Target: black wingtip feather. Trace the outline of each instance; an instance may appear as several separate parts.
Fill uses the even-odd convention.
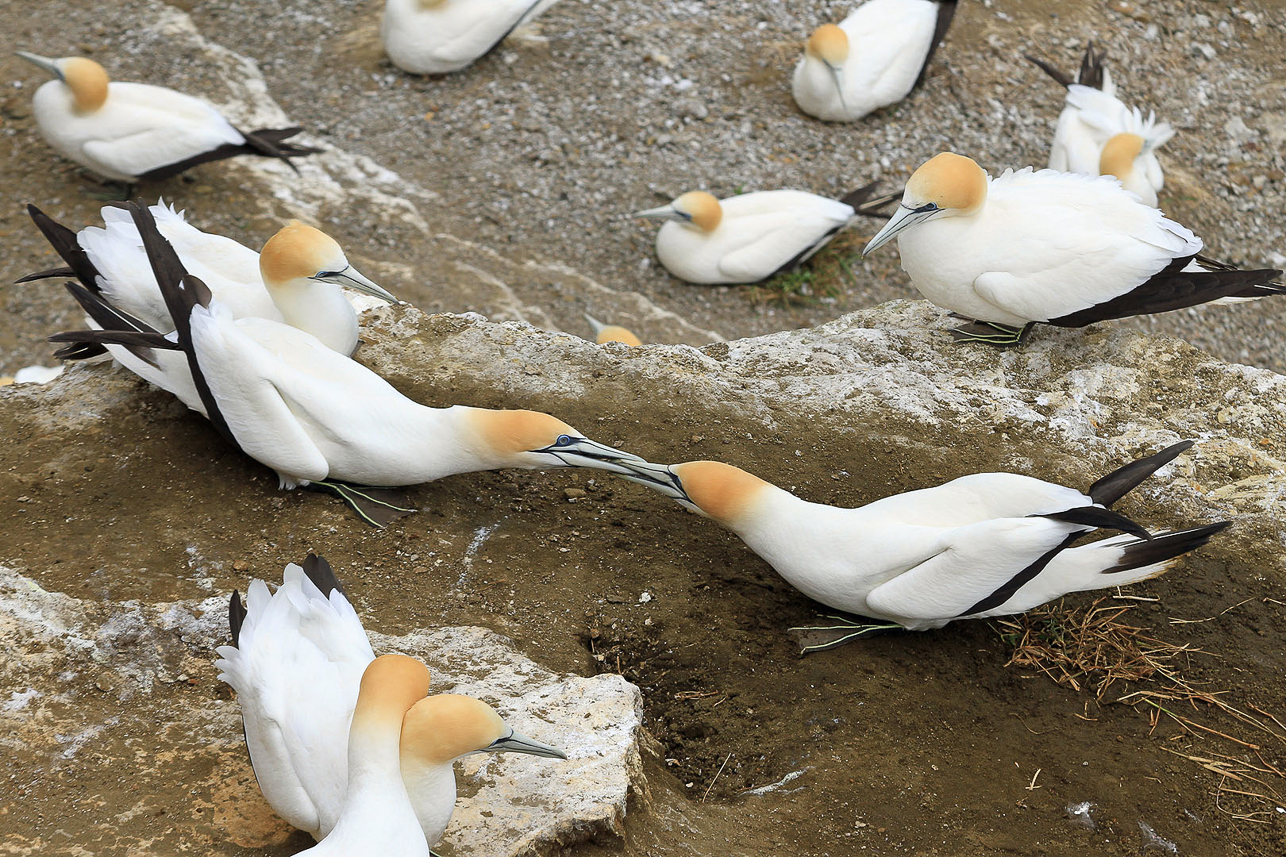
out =
[[[247,610],[242,602],[238,591],[234,590],[231,595],[229,603],[228,617],[231,636],[233,646],[238,646],[240,632],[247,614]]]
[[[97,283],[98,272],[89,257],[77,242],[77,233],[54,220],[33,204],[28,204],[26,208],[29,215],[51,246],[81,283],[88,289],[94,292],[99,291]],[[29,275],[31,279],[40,275]]]
[[[931,40],[925,59],[913,88],[920,86],[926,77],[931,63],[939,46],[943,40],[949,28],[957,8],[957,0],[937,0],[938,8],[934,34]]]
[[[301,565],[306,576],[321,592],[325,596],[329,597],[331,591],[338,591],[347,598],[344,588],[326,559],[310,552]]]
[[[1152,455],[1134,461],[1106,475],[1091,485],[1087,492],[1096,503],[1108,508],[1148,478],[1159,469],[1172,461],[1194,445],[1194,441],[1189,440],[1174,444]]]
[[[1102,90],[1104,81],[1104,69],[1103,64],[1106,54],[1096,50],[1093,42],[1089,41],[1082,59],[1080,70],[1077,76],[1076,83],[1096,89]]]
[[[1170,560],[1204,546],[1214,535],[1231,525],[1232,521],[1222,521],[1190,529],[1157,535],[1150,540],[1133,543],[1125,548],[1121,558],[1113,566],[1103,570],[1103,575],[1128,571]]]
[[[1024,58],[1037,66],[1049,76],[1065,88],[1069,86],[1074,82],[1070,76],[1057,69],[1047,62],[1031,55],[1024,55]]]
[[[1152,536],[1145,528],[1123,515],[1108,509],[1097,506],[1084,506],[1053,513],[1036,516],[1063,522],[1101,528],[1118,530],[1146,540],[1151,540]]]

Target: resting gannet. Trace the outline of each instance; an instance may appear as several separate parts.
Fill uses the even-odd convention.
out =
[[[814,31],[806,42],[805,51],[793,74],[793,98],[803,112],[827,121],[843,122],[856,120],[876,110],[900,102],[922,80],[936,48],[945,35],[956,9],[956,0],[870,0],[851,12],[839,25],[825,24]]]
[[[871,199],[873,183],[836,200],[797,190],[778,190],[747,193],[720,200],[703,190],[685,193],[667,205],[635,213],[636,217],[665,220],[657,235],[656,252],[663,266],[678,279],[695,284],[743,284],[757,282],[790,270],[810,258],[861,214],[871,214],[891,198]]]
[[[312,334],[262,317],[236,319],[197,277],[188,274],[146,208],[129,206],[170,311],[175,334],[166,337],[73,282],[68,285],[103,329],[56,334],[50,341],[102,343],[119,359],[123,352],[154,369],[158,385],[179,395],[171,381],[174,374],[190,380],[200,401],[188,404],[206,415],[218,432],[248,455],[276,471],[283,489],[312,484],[336,491],[373,525],[388,521],[381,513],[403,512],[358,486],[392,487],[418,484],[454,474],[511,467],[533,469],[579,466],[622,472],[624,462],[641,461],[637,456],[594,442],[551,415],[525,410],[492,410],[462,406],[431,408],[411,401],[370,369],[326,347]]]
[[[638,336],[628,329],[618,325],[611,325],[603,323],[586,313],[584,316],[594,331],[596,343],[601,345],[610,342],[617,342],[634,347],[640,346],[642,343]]]
[[[953,331],[958,339],[1007,346],[1020,344],[1036,322],[1074,328],[1104,320],[1185,308],[1205,303],[1259,298],[1286,292],[1276,280],[1283,272],[1272,269],[1244,271],[1199,255],[1204,245],[1193,233],[1124,190],[1116,179],[1029,168],[992,178],[970,158],[943,152],[922,165],[908,181],[899,210],[863,250],[868,254],[897,236],[903,267],[918,290],[932,302],[976,322]]]
[[[1157,121],[1153,112],[1145,119],[1139,107],[1128,108],[1116,95],[1116,88],[1099,52],[1089,43],[1075,80],[1040,59],[1026,57],[1067,89],[1066,105],[1059,117],[1051,150],[1049,167],[1056,170],[1091,175],[1112,175],[1119,179],[1126,189],[1138,195],[1145,204],[1155,206],[1164,182],[1163,172],[1155,152],[1176,133],[1169,124]]]
[[[257,317],[282,322],[313,334],[329,348],[350,355],[358,344],[358,317],[340,287],[347,287],[395,304],[398,299],[351,266],[339,244],[321,231],[293,220],[272,236],[259,254],[227,237],[203,232],[185,221],[184,214],[162,202],[149,208],[162,235],[172,244],[187,270],[201,279],[236,318]],[[75,234],[30,204],[28,213],[68,267],[39,272],[20,279],[19,283],[46,278],[76,276],[83,286],[156,330],[172,330],[172,323],[130,211],[118,206],[102,207],[103,227],[88,227]],[[74,347],[68,356],[79,358],[91,356]]]
[[[731,530],[793,586],[817,602],[873,621],[840,620],[834,628],[812,628],[808,650],[831,647],[878,629],[928,630],[955,620],[1020,613],[1072,592],[1124,585],[1162,574],[1179,556],[1203,545],[1229,521],[1154,536],[1109,506],[1193,444],[1185,441],[1123,467],[1094,483],[1086,493],[1026,476],[1007,473],[985,473],[962,477],[937,487],[903,493],[853,509],[808,502],[732,465],[708,461],[638,467],[640,481]],[[1076,539],[1100,527],[1129,533],[1075,547]]]
[[[380,29],[385,51],[396,66],[412,74],[441,74],[461,70],[499,45],[518,27],[531,21],[555,4],[558,0],[387,0]]]
[[[51,59],[22,51],[16,54],[56,77],[38,88],[33,99],[34,116],[44,138],[58,153],[106,178],[130,184],[140,181],[164,179],[201,163],[247,154],[284,159],[314,153],[320,150],[284,142],[301,131],[298,127],[241,132],[207,102],[163,87],[137,83],[111,82],[100,64],[82,57]]]
[[[325,843],[340,833],[352,756],[345,757],[345,738],[360,706],[359,681],[376,660],[363,627],[327,561],[310,553],[303,565],[287,565],[281,586],[272,594],[261,579],[248,586],[246,606],[234,591],[229,612],[233,644],[218,648],[220,677],[237,691],[249,755],[264,797],[281,818]],[[423,690],[401,720],[400,775],[414,813],[416,834],[431,847],[437,843],[450,820],[456,797],[453,761],[472,752],[515,752],[565,760],[562,751],[529,738],[507,726],[488,704],[469,697],[445,693],[425,698],[427,678]],[[361,848],[351,853],[374,853]]]

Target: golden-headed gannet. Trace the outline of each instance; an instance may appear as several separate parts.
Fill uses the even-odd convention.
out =
[[[1272,269],[1244,271],[1199,255],[1204,243],[1190,231],[1124,190],[1116,179],[1029,168],[992,178],[970,158],[943,152],[922,165],[908,181],[899,210],[863,250],[866,255],[897,236],[903,267],[918,290],[932,302],[976,322],[952,331],[958,339],[1007,346],[1020,344],[1035,323],[1077,328],[1099,321],[1184,308],[1205,303],[1254,299],[1286,292],[1276,280],[1283,272]]]
[[[260,254],[227,237],[201,231],[186,221],[183,214],[162,202],[149,208],[162,235],[171,243],[187,270],[201,279],[236,318],[257,317],[283,322],[313,334],[329,348],[350,355],[358,343],[358,317],[340,287],[350,288],[395,304],[398,299],[352,267],[338,243],[321,231],[293,220],[268,239]],[[75,275],[86,289],[102,295],[109,303],[158,330],[169,331],[173,324],[129,210],[115,205],[102,208],[104,227],[88,227],[75,234],[30,204],[27,212],[68,267],[33,273],[17,282]]]
[[[873,621],[840,620],[833,638],[808,647],[827,648],[878,628],[933,629],[954,620],[1021,613],[1071,592],[1125,585],[1161,574],[1181,555],[1202,545],[1228,521],[1154,536],[1109,506],[1193,444],[1185,441],[1130,464],[1095,482],[1086,493],[1026,476],[1007,473],[985,473],[962,477],[937,487],[903,493],[853,509],[808,502],[736,467],[711,461],[639,467],[640,481],[731,530],[793,586],[820,603]],[[1099,527],[1122,530],[1125,534],[1073,548],[1074,541]]]
[[[704,191],[691,191],[680,196],[667,205],[635,213],[636,217],[665,220],[657,235],[656,252],[663,266],[678,279],[695,284],[743,284],[757,282],[790,270],[810,258],[861,214],[869,214],[886,203],[888,198],[870,199],[874,184],[855,190],[840,201],[798,190],[777,190],[746,193],[721,200]]]
[[[412,74],[442,74],[461,70],[499,45],[518,27],[531,22],[559,0],[387,0],[380,29],[385,51],[396,66]]]
[[[1119,179],[1127,190],[1137,194],[1145,204],[1155,206],[1164,182],[1163,172],[1155,152],[1175,134],[1170,124],[1157,121],[1153,112],[1145,119],[1139,107],[1128,108],[1116,95],[1116,88],[1100,53],[1089,43],[1075,80],[1040,59],[1026,57],[1067,89],[1066,105],[1057,122],[1049,163],[1050,169],[1090,175],[1112,175]]]
[[[390,857],[427,857],[430,853],[401,774],[401,732],[406,713],[429,692],[429,671],[419,660],[401,655],[385,655],[369,662],[362,672],[350,710],[350,721],[342,730],[321,735],[285,735],[290,726],[307,727],[312,710],[300,710],[301,698],[281,699],[283,713],[296,713],[294,719],[271,725],[279,742],[294,744],[297,756],[324,755],[343,772],[335,816],[324,840],[300,854],[343,857],[360,854],[383,855]],[[334,768],[308,770],[309,774],[334,778]],[[328,741],[330,746],[305,744],[308,737]],[[316,687],[309,696],[317,701],[325,687]]]
[[[876,110],[900,102],[922,80],[935,50],[947,31],[956,9],[956,0],[869,0],[850,13],[839,25],[825,24],[814,31],[806,42],[804,54],[795,69],[792,88],[795,101],[803,112],[827,121],[854,121]]]
[[[129,206],[173,320],[174,334],[165,337],[73,283],[68,283],[102,329],[56,334],[51,341],[102,343],[117,357],[122,349],[160,369],[158,385],[179,395],[169,376],[180,372],[168,361],[183,359],[182,377],[190,380],[200,401],[186,404],[204,413],[219,432],[248,455],[276,471],[282,488],[313,484],[335,490],[372,524],[381,524],[380,513],[397,511],[356,486],[404,487],[455,474],[505,468],[541,469],[577,466],[623,472],[622,463],[641,461],[638,457],[591,440],[552,415],[524,410],[493,410],[463,406],[436,408],[416,404],[368,368],[324,346],[315,336],[291,326],[261,318],[235,318],[198,278],[188,274],[146,208]]]
[[[618,342],[633,347],[639,347],[642,343],[638,336],[624,326],[604,324],[586,312],[584,316],[594,331],[596,343],[601,345],[610,342]]]
[[[310,554],[301,567],[290,563],[275,594],[260,579],[250,582],[245,606],[234,592],[229,611],[233,645],[218,648],[220,678],[237,690],[251,762],[265,799],[284,820],[322,841],[340,819],[348,777],[344,742],[358,701],[360,677],[375,658],[365,631],[327,561]],[[401,729],[400,772],[422,835],[430,848],[437,843],[450,818],[457,796],[452,762],[472,752],[515,752],[554,758],[567,758],[560,750],[529,738],[507,726],[489,705],[473,698],[445,694],[420,699],[406,713]]]
[[[319,151],[285,141],[302,130],[297,127],[241,132],[207,102],[164,87],[138,83],[111,82],[100,64],[82,57],[51,59],[22,51],[16,54],[57,78],[40,86],[33,99],[34,116],[44,138],[58,153],[104,177],[129,184],[140,181],[165,179],[195,165],[245,154],[286,159]]]

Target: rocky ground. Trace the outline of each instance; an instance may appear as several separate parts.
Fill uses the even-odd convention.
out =
[[[422,628],[482,624],[508,635],[527,657],[562,673],[620,672],[643,689],[646,785],[639,779],[621,840],[597,826],[570,853],[1135,854],[1156,835],[1185,854],[1274,855],[1283,852],[1283,804],[1234,793],[1283,791],[1280,778],[1220,778],[1223,757],[1282,769],[1282,742],[1203,706],[1184,715],[1243,744],[1123,705],[1075,691],[1005,664],[1009,651],[993,626],[975,622],[798,661],[781,628],[811,618],[811,606],[731,537],[629,485],[568,475],[507,473],[455,478],[416,492],[424,511],[384,532],[366,531],[326,497],[276,493],[273,482],[165,396],[98,366],[45,388],[17,387],[0,398],[1,474],[16,524],[0,542],[6,577],[0,626],[10,644],[0,705],[16,765],[0,803],[0,835],[12,853],[294,853],[305,841],[281,837],[236,746],[233,708],[209,666],[209,639],[163,623],[171,681],[138,678],[153,638],[91,633],[99,650],[40,638],[32,588],[75,600],[87,623],[109,623],[125,602],[149,617],[179,603],[186,612],[313,549],[329,554],[372,628],[399,637]],[[695,288],[672,281],[651,259],[652,228],[627,216],[695,186],[723,193],[784,185],[837,194],[876,176],[895,188],[921,160],[948,146],[994,169],[1042,162],[1061,100],[1057,88],[1020,57],[1034,51],[1071,68],[1088,36],[1106,46],[1125,97],[1155,109],[1181,132],[1165,149],[1164,209],[1205,237],[1213,254],[1240,264],[1283,264],[1286,8],[1282,4],[965,2],[925,89],[858,126],[820,125],[794,112],[785,83],[803,34],[845,6],[818,2],[562,2],[540,24],[544,41],[514,41],[461,76],[423,80],[402,76],[379,58],[376,3],[128,2],[40,4],[19,0],[0,11],[15,46],[49,54],[90,53],[116,74],[202,93],[248,126],[298,120],[328,152],[292,172],[277,165],[214,165],[144,191],[174,200],[200,225],[257,245],[287,216],[303,217],[336,234],[358,266],[425,311],[463,311],[585,335],[584,311],[634,326],[647,341],[697,345],[807,325],[911,292],[892,249],[862,262],[852,241],[831,255],[848,263],[839,297],[784,308],[740,288]],[[1221,363],[1171,340],[1137,338],[1118,327],[1047,334],[1020,356],[943,348],[940,312],[921,304],[890,306],[819,330],[692,349],[604,350],[525,328],[383,310],[360,356],[420,401],[550,409],[592,435],[654,457],[729,459],[818,500],[852,505],[977,470],[1008,468],[1082,485],[1129,457],[1186,436],[1202,442],[1126,509],[1158,527],[1235,515],[1238,527],[1167,577],[1124,593],[1134,622],[1160,638],[1197,647],[1181,674],[1247,710],[1282,716],[1283,383],[1278,375]],[[34,133],[28,103],[39,73],[0,57],[0,172],[12,203],[0,213],[6,279],[53,264],[20,205],[31,200],[75,227],[97,216],[88,181],[54,157]],[[1141,319],[1142,329],[1181,336],[1221,358],[1282,372],[1286,300]],[[36,284],[1,291],[0,369],[48,361],[47,332],[79,323],[57,287]],[[1096,803],[1097,830],[1079,827],[1068,806]]]

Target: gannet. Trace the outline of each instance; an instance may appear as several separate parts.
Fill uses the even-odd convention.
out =
[[[635,213],[636,217],[665,220],[657,235],[656,252],[661,262],[677,279],[696,284],[741,284],[757,282],[789,270],[810,258],[860,214],[869,214],[888,202],[889,198],[871,199],[873,183],[836,200],[797,190],[778,190],[747,193],[720,200],[705,191],[691,191],[680,196],[667,205]]]
[[[401,655],[385,655],[368,663],[357,683],[350,724],[345,722],[344,729],[322,735],[329,745],[311,746],[286,733],[283,724],[270,724],[278,743],[293,743],[299,756],[330,751],[331,763],[342,765],[345,777],[339,788],[336,815],[325,839],[313,847],[298,853],[320,857],[377,854],[392,857],[426,857],[430,854],[401,774],[401,732],[407,711],[425,697],[429,687],[429,671],[416,659]],[[296,725],[307,724],[307,711],[294,718]],[[300,700],[281,700],[286,706]]]
[[[1155,152],[1176,133],[1169,124],[1157,121],[1153,112],[1145,119],[1139,107],[1127,107],[1116,95],[1116,87],[1100,53],[1090,42],[1075,80],[1036,57],[1026,57],[1067,89],[1066,105],[1057,122],[1049,163],[1050,169],[1092,175],[1111,175],[1121,180],[1126,189],[1137,194],[1145,204],[1155,206],[1164,182],[1163,172]]]
[[[839,25],[827,24],[816,29],[807,40],[804,54],[795,68],[792,87],[795,101],[803,112],[827,121],[843,122],[856,120],[876,110],[900,102],[922,80],[936,48],[945,35],[956,9],[956,0],[870,0],[851,12]]]
[[[793,586],[820,603],[873,621],[837,620],[831,634],[819,644],[813,636],[809,648],[828,648],[877,629],[928,630],[961,618],[978,618],[1024,612],[1068,593],[1129,584],[1162,574],[1178,557],[1202,545],[1229,521],[1154,536],[1109,506],[1193,444],[1182,442],[1125,466],[1095,482],[1086,492],[1012,473],[984,473],[962,477],[939,486],[887,497],[859,508],[841,508],[806,501],[747,472],[720,462],[700,461],[668,466],[636,466],[640,481],[731,530]],[[1100,527],[1128,533],[1072,548],[1078,538]]]
[[[1210,302],[1253,299],[1286,292],[1276,280],[1283,272],[1272,269],[1244,271],[1199,255],[1204,245],[1193,233],[1123,189],[1116,179],[1029,168],[992,178],[970,158],[943,152],[919,167],[907,183],[899,210],[862,251],[867,255],[896,236],[904,269],[926,299],[975,322],[952,331],[958,339],[1007,346],[1020,344],[1035,323],[1077,328],[1099,321],[1184,308]]]
[[[584,315],[594,332],[596,344],[604,344],[610,342],[617,342],[634,347],[640,346],[642,343],[638,336],[628,329],[619,325],[611,325],[603,323],[586,313]]]
[[[201,279],[236,318],[256,317],[280,321],[310,333],[337,352],[351,355],[358,343],[358,319],[352,305],[343,295],[342,286],[397,304],[396,297],[360,273],[347,259],[339,244],[320,230],[292,220],[269,239],[259,254],[227,237],[201,231],[186,221],[183,213],[161,202],[149,208],[162,235],[172,244],[188,271]],[[100,294],[113,305],[158,330],[172,330],[172,322],[130,212],[116,205],[101,208],[104,227],[88,227],[75,234],[32,205],[28,205],[29,214],[67,266],[26,276],[19,283],[45,278],[76,276],[87,290]],[[74,349],[73,357],[90,356]]]
[[[559,0],[386,0],[381,26],[381,35],[386,53],[397,67],[414,74],[443,74],[463,69],[498,46],[519,26],[530,22],[554,5]]]
[[[246,154],[284,159],[320,151],[284,141],[303,130],[298,127],[241,132],[207,102],[163,87],[131,82],[110,82],[106,72],[97,62],[81,57],[52,59],[21,51],[17,55],[56,77],[38,88],[33,99],[34,117],[46,141],[60,154],[109,179],[126,183],[167,178],[198,164]]]
[[[235,688],[240,703],[248,752],[263,794],[278,816],[323,841],[340,818],[347,781],[343,736],[349,732],[361,675],[375,659],[365,631],[327,561],[310,553],[303,566],[288,564],[275,594],[260,579],[250,582],[245,606],[235,591],[228,606],[233,645],[218,648],[220,679]],[[564,752],[532,739],[507,726],[488,704],[466,696],[442,694],[420,699],[406,713],[401,732],[401,775],[423,837],[431,847],[437,844],[451,816],[457,795],[452,762],[472,752],[514,752],[565,760]]]
[[[191,380],[199,402],[184,402],[205,414],[218,432],[248,455],[278,472],[280,486],[287,489],[310,484],[335,490],[372,524],[388,522],[381,514],[412,511],[402,506],[390,511],[386,501],[357,486],[408,486],[455,474],[510,467],[532,469],[580,466],[623,472],[622,464],[642,459],[591,440],[552,415],[524,410],[493,410],[463,406],[432,408],[411,401],[370,369],[326,347],[312,334],[262,317],[236,319],[197,277],[188,274],[146,208],[129,205],[171,315],[174,335],[164,336],[71,281],[69,287],[103,329],[56,334],[51,341],[103,343],[119,358],[123,350],[136,358],[134,364],[150,360],[161,376],[157,384],[179,395],[170,377],[179,374]],[[177,359],[187,368],[174,368]]]

